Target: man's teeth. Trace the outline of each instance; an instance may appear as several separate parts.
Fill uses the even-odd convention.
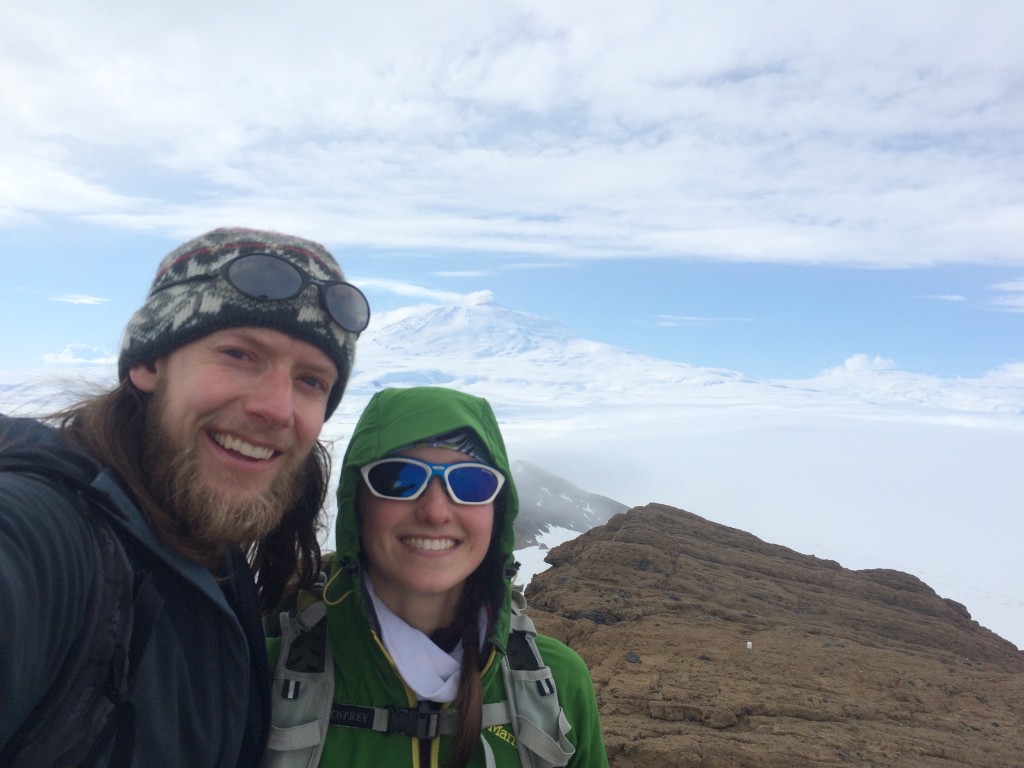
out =
[[[224,448],[241,454],[247,457],[255,459],[264,460],[270,459],[274,454],[273,450],[269,448],[254,445],[232,436],[228,436],[214,433],[212,436],[215,441]]]
[[[417,549],[441,551],[453,548],[457,543],[451,539],[418,538],[408,538],[404,540],[407,545]]]

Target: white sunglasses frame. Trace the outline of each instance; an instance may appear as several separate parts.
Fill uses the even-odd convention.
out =
[[[501,471],[487,464],[475,461],[463,461],[448,463],[429,462],[405,456],[390,456],[369,463],[360,467],[359,471],[368,490],[375,497],[390,501],[413,501],[422,496],[435,476],[442,478],[445,492],[453,502],[466,506],[481,506],[493,503],[505,485],[506,478]],[[373,486],[369,479],[369,472],[378,465],[395,461],[420,467],[428,472],[427,479],[413,495],[404,497],[397,497],[381,494]],[[493,474],[498,481],[493,493],[488,499],[481,501],[463,501],[456,496],[449,480],[449,473],[460,468],[476,468],[483,469]]]

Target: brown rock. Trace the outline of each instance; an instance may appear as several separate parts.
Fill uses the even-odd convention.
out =
[[[915,576],[890,570],[850,571],[831,561],[801,554],[668,506],[652,504],[629,511],[551,551],[547,558],[552,567],[534,578],[527,593],[537,627],[575,647],[592,669],[611,766],[737,767],[872,766],[927,768],[1024,766],[1024,652],[973,621],[964,605],[940,597]]]

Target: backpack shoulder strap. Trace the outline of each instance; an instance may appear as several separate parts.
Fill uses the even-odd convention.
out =
[[[90,477],[84,460],[70,464],[53,455],[49,449],[28,444],[0,451],[0,471],[36,476],[49,481],[87,523],[93,540],[97,572],[82,632],[74,645],[73,655],[65,665],[61,676],[8,745],[3,756],[13,766],[47,764],[69,760],[84,768],[92,768],[109,749],[114,765],[129,764],[134,746],[135,709],[131,699],[139,664],[163,602],[148,573],[136,572],[111,517],[108,495],[92,486],[96,467]]]
[[[554,677],[549,667],[544,663],[535,641],[537,633],[533,621],[522,611],[527,603],[520,592],[514,591],[510,624],[511,628],[506,653],[501,664],[509,718],[524,768],[556,768],[567,765],[576,749],[565,736],[572,727],[559,703]]]
[[[278,659],[272,684],[272,711],[268,746],[261,764],[261,768],[314,768],[318,766],[329,724],[334,692],[334,665],[327,638],[326,604],[321,600],[317,600],[298,613],[283,612],[280,616],[281,637]]]
[[[141,660],[164,602],[150,573],[136,570],[133,577],[131,635],[126,652],[121,646],[116,647],[104,693],[115,704],[106,724],[79,768],[93,768],[103,754],[108,744],[113,743],[109,765],[131,765],[135,742],[135,728],[137,708],[132,698]]]

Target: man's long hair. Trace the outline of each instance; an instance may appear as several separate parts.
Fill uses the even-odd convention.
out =
[[[102,464],[113,469],[127,488],[158,539],[192,561],[209,568],[216,568],[224,562],[225,553],[194,541],[182,534],[179,523],[164,505],[152,495],[144,460],[147,409],[152,395],[139,391],[127,379],[113,390],[86,398],[53,416],[68,443],[90,454]],[[329,483],[331,460],[327,448],[318,440],[300,469],[299,494],[294,504],[285,513],[278,527],[261,540],[247,543],[244,548],[254,572],[261,608],[266,613],[278,604],[286,588],[312,586],[322,568],[318,534],[326,528],[323,507]]]

